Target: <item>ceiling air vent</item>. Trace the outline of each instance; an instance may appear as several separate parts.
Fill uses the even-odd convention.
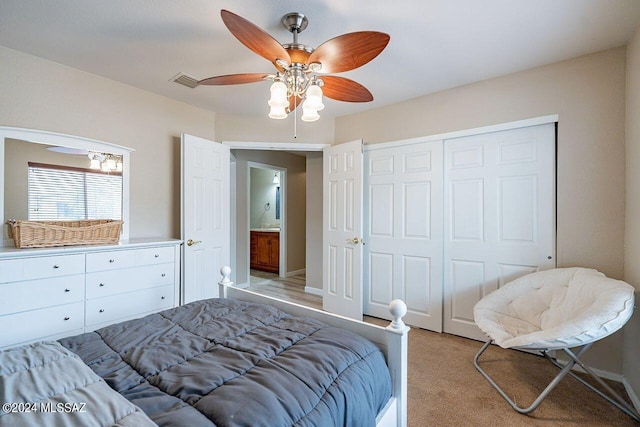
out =
[[[179,73],[170,80],[174,82],[193,89],[194,88],[199,85],[198,84],[198,80],[194,78],[193,77],[183,73]]]

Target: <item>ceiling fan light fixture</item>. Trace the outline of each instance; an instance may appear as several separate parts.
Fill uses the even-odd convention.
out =
[[[106,164],[110,171],[111,170],[116,170],[117,166],[116,164],[116,160],[112,157],[108,157],[106,161]]]
[[[287,90],[287,86],[281,81],[276,80],[271,86],[270,89],[271,97],[268,103],[272,108],[275,107],[284,109],[288,105]]]
[[[286,107],[272,106],[269,113],[269,117],[273,119],[279,119],[277,120],[285,119],[287,118],[287,114],[285,108]]]
[[[390,39],[388,34],[375,31],[359,31],[338,36],[326,41],[315,48],[299,43],[298,35],[308,27],[308,18],[301,13],[293,12],[282,17],[281,24],[293,35],[293,43],[283,44],[249,21],[223,8],[220,13],[223,21],[229,31],[243,44],[252,51],[272,63],[277,69],[276,74],[250,73],[213,76],[197,82],[201,85],[226,85],[252,83],[267,80],[273,80],[270,90],[271,96],[268,102],[270,107],[269,117],[276,119],[285,119],[290,112],[294,112],[300,101],[304,100],[302,121],[314,121],[319,119],[318,111],[324,108],[323,95],[338,101],[353,102],[373,102],[373,96],[364,86],[350,79],[328,75],[353,70],[366,64],[379,55],[386,47]]]
[[[316,84],[311,84],[308,88],[306,92],[306,99],[305,104],[309,103],[308,106],[318,111],[322,110],[324,107],[322,100],[323,94],[322,90],[320,86]]]
[[[320,117],[316,108],[315,109],[311,103],[310,105],[308,100],[306,100],[303,104],[302,106],[303,110],[303,114],[301,118],[302,121],[308,122],[312,122],[318,120]]]
[[[268,103],[270,107],[269,117],[273,119],[279,119],[277,120],[285,119],[287,116],[285,109],[288,105],[287,90],[287,86],[280,80],[275,80],[270,89],[271,97]]]

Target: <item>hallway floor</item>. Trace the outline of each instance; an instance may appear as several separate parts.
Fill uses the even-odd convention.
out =
[[[305,292],[306,278],[305,274],[303,274],[282,278],[276,274],[252,269],[250,272],[250,285],[249,290],[272,297],[318,309],[322,309],[322,296],[312,294]]]

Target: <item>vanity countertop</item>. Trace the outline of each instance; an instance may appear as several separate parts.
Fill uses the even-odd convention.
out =
[[[280,228],[270,227],[268,228],[251,228],[250,231],[263,232],[280,232]]]

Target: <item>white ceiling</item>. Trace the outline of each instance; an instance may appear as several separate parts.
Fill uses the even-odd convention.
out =
[[[374,30],[388,33],[392,39],[381,55],[361,68],[339,75],[355,80],[368,88],[376,99],[370,103],[346,103],[326,99],[322,116],[340,116],[390,104],[450,88],[626,44],[640,24],[640,0],[327,0],[323,1],[281,0],[276,1],[254,0],[0,0],[0,45],[44,58],[220,113],[258,115],[268,113],[269,82],[232,86],[206,86],[190,89],[169,81],[180,71],[199,79],[217,75],[254,72],[274,72],[271,63],[250,51],[229,33],[220,17],[220,9],[227,9],[256,24],[282,43],[290,43],[293,37],[280,23],[280,17],[289,12],[301,12],[309,18],[309,26],[299,37],[299,42],[315,47],[333,37],[353,31]]]

